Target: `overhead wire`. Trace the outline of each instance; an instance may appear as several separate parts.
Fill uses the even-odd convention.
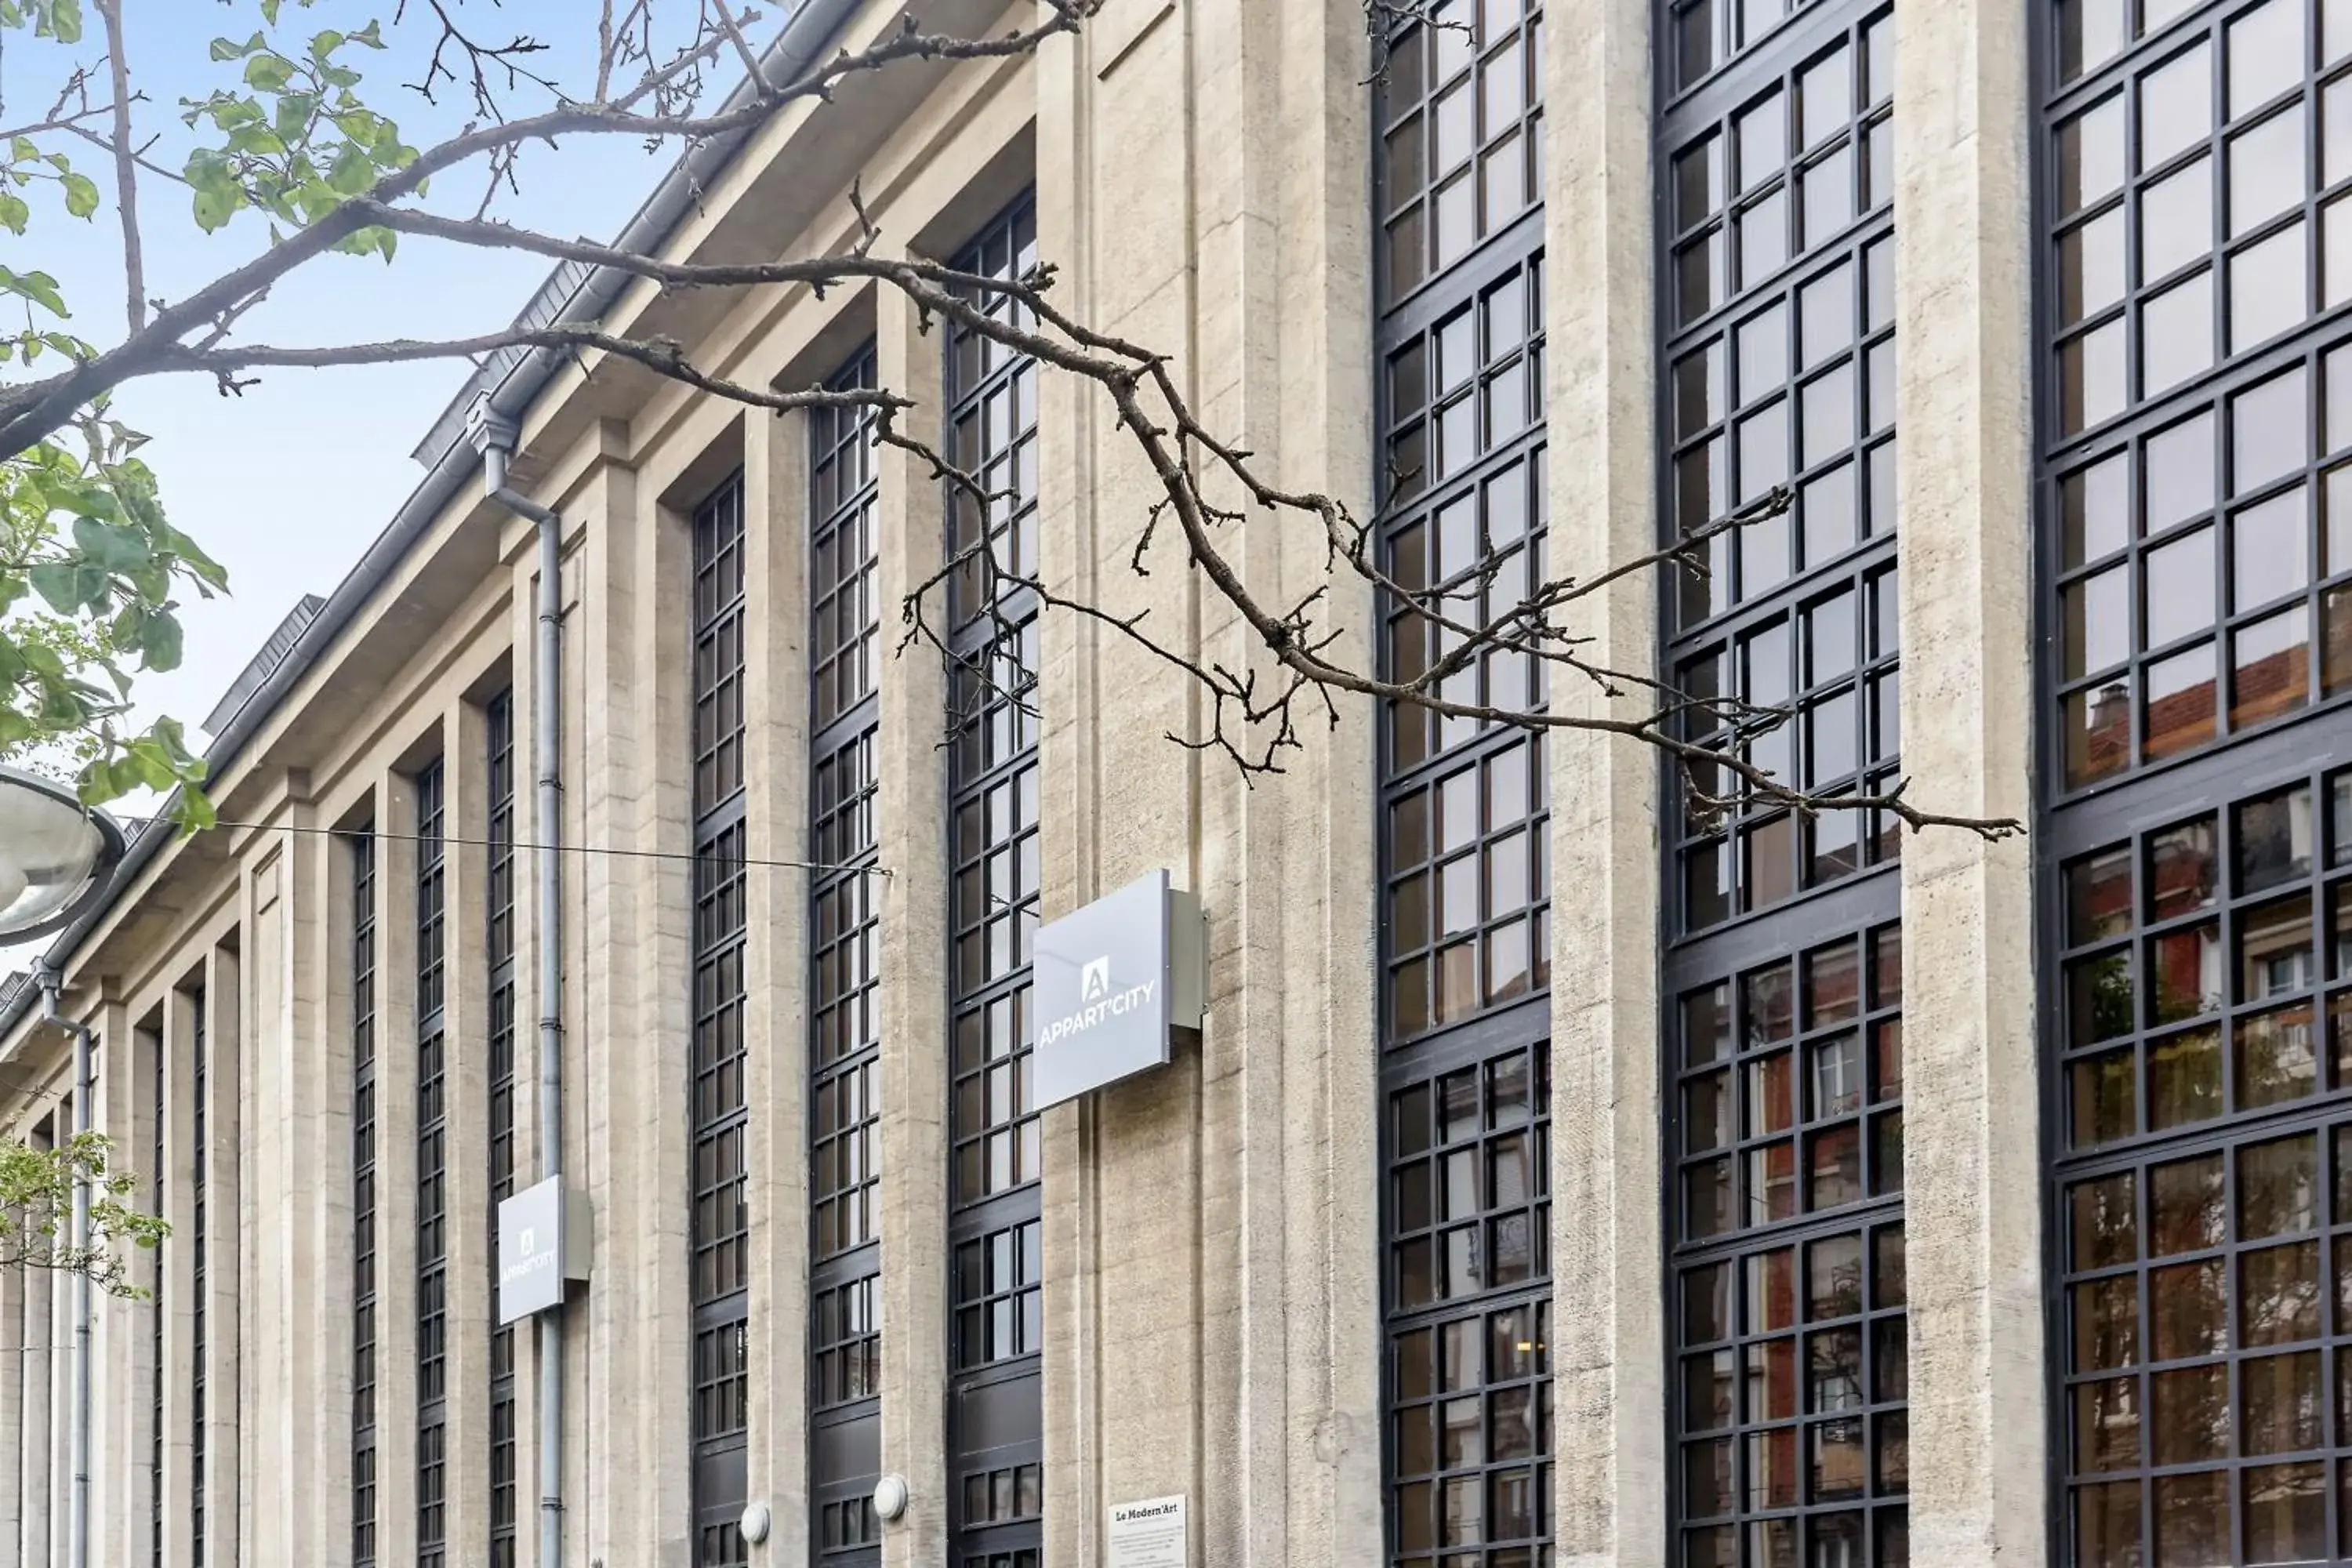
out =
[[[446,845],[491,847],[519,851],[541,851],[618,858],[725,864],[751,868],[798,869],[824,872],[858,872],[890,877],[891,870],[876,863],[837,863],[729,855],[711,851],[677,851],[566,843],[551,845],[515,840],[467,837],[446,833],[430,836],[433,842]],[[383,841],[424,842],[428,836],[397,832],[378,827],[341,828],[284,823],[259,823],[216,819],[214,827],[262,832],[282,832],[353,839],[364,837]],[[119,820],[148,829],[160,826],[169,828],[176,826],[173,818],[124,816]]]

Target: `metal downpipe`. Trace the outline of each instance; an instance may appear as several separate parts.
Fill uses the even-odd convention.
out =
[[[561,520],[557,513],[507,487],[507,463],[516,436],[512,426],[477,405],[472,437],[483,455],[485,489],[489,500],[536,524],[538,552],[533,741],[537,834],[539,1065],[537,1144],[541,1180],[560,1179],[562,1173],[562,1106],[561,770],[562,641]],[[562,1552],[563,1309],[558,1305],[537,1318],[539,1354],[540,1568],[561,1568]]]

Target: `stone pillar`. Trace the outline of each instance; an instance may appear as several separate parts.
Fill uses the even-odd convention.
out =
[[[604,460],[571,503],[588,521],[580,552],[579,609],[567,615],[567,668],[585,684],[564,712],[583,714],[581,843],[633,847],[639,857],[581,856],[575,938],[567,931],[568,966],[583,973],[585,1001],[579,1028],[567,1033],[567,1107],[582,1107],[580,1129],[567,1128],[568,1167],[592,1193],[597,1247],[594,1279],[566,1311],[568,1493],[582,1505],[567,1517],[566,1552],[610,1562],[686,1563],[690,1550],[691,1311],[688,1274],[691,856],[690,647],[684,620],[660,607],[684,604],[690,590],[690,542],[685,521],[644,493],[634,469]]]
[[[949,1560],[944,1420],[947,1363],[946,1194],[949,1025],[942,973],[948,926],[943,855],[945,756],[940,746],[947,710],[941,664],[935,652],[918,650],[880,663],[877,746],[878,860],[892,872],[878,891],[880,1008],[878,1231],[885,1251],[880,1288],[882,1471],[905,1477],[911,1497],[907,1515],[882,1530],[884,1568],[928,1568]],[[894,447],[877,451],[877,602],[892,607],[939,569],[944,553],[942,501],[928,465]],[[886,287],[877,298],[877,383],[919,401],[917,417],[937,429],[943,404],[939,340],[923,332],[904,296]],[[927,609],[934,625],[946,626],[944,588],[936,588]]]
[[[489,1529],[488,1339],[491,1321],[488,1092],[489,1022],[486,924],[488,859],[487,724],[480,707],[454,696],[444,710],[444,1035],[446,1330],[445,1468],[446,1536],[450,1561],[464,1563],[487,1555]]]
[[[748,1330],[751,1342],[747,1500],[768,1503],[773,1517],[762,1558],[772,1568],[801,1563],[811,1551],[808,1435],[809,1168],[807,1125],[810,872],[754,865],[746,873],[745,1028],[751,1217]],[[740,416],[744,459],[746,854],[753,862],[802,859],[808,838],[808,429],[806,418],[746,409]]]
[[[2033,725],[2029,529],[2031,511],[2028,14],[2032,6],[1926,5],[1902,11],[1896,30],[1895,145],[1904,763],[1918,806],[1939,814],[2026,818]],[[2035,1038],[2031,851],[2022,836],[1993,843],[1961,829],[1911,836],[1904,848],[1906,1147],[1913,1562],[2040,1564],[2048,1552],[2040,1109]]]
[[[1381,1556],[1372,713],[1343,698],[1337,729],[1308,721],[1282,774],[1247,781],[1220,754],[1185,751],[1168,737],[1206,738],[1212,717],[1190,679],[1108,628],[1046,613],[1041,639],[1043,913],[1049,920],[1158,868],[1200,895],[1209,916],[1210,1010],[1200,1045],[1180,1047],[1172,1065],[1046,1113],[1045,1142],[1045,1560],[1097,1562],[1111,1504],[1180,1492],[1189,1496],[1193,1561],[1202,1563],[1373,1563]],[[1363,499],[1370,490],[1366,50],[1360,15],[1316,4],[1118,0],[1078,37],[1039,53],[1039,248],[1081,320],[1173,353],[1180,386],[1204,421],[1279,483]],[[1123,616],[1149,607],[1154,637],[1188,656],[1240,669],[1265,658],[1238,614],[1183,563],[1181,538],[1164,525],[1139,577],[1129,563],[1158,487],[1095,387],[1049,372],[1041,377],[1042,571],[1055,590]],[[1294,517],[1253,512],[1219,539],[1255,590],[1288,604],[1326,581],[1325,552]],[[1370,595],[1341,582],[1323,610],[1344,660],[1370,658]]]
[[[1652,1568],[1665,1563],[1666,1367],[1656,960],[1660,904],[1657,754],[1639,741],[1562,729],[1549,742],[1552,888],[1554,1372],[1557,1379],[1556,1542],[1559,1563]],[[1654,415],[1655,361],[1649,0],[1553,0],[1546,15],[1546,180],[1549,573],[1580,580],[1656,548],[1657,515]],[[1638,574],[1565,611],[1569,631],[1595,638],[1585,654],[1605,667],[1646,670],[1656,658],[1655,578]],[[1549,699],[1559,710],[1594,717],[1642,715],[1651,706],[1640,691],[1612,700],[1594,684],[1555,671]]]
[[[377,1561],[384,1564],[415,1561],[417,1531],[417,1352],[416,1315],[417,1110],[416,910],[418,800],[409,774],[394,770],[383,778],[375,851],[377,1016],[373,1083],[375,1119],[376,1304],[375,1491]],[[351,1080],[347,1066],[336,1097],[348,1102]]]
[[[208,1321],[206,1384],[205,1563],[209,1568],[237,1568],[244,1545],[239,1522],[244,1490],[240,1455],[244,1363],[243,1278],[239,1244],[243,1138],[239,952],[232,944],[213,950],[202,1005],[206,1009],[208,1102],[207,1262],[205,1298]],[[345,1477],[340,1494],[320,1500],[325,1521],[342,1520],[346,1528],[339,1538],[331,1523],[321,1523],[320,1545],[331,1552],[348,1541],[350,1444],[334,1442],[332,1412],[347,1408],[351,1358],[344,1354],[340,1376],[334,1371],[335,1346],[349,1342],[331,1339],[321,1364],[321,1403],[328,1411],[328,1452],[320,1457],[320,1475]],[[330,1170],[342,1173],[341,1213],[348,1237],[350,1134],[348,1095],[341,1095],[341,1120],[329,1116],[327,1125],[340,1125],[342,1156]],[[348,880],[348,860],[336,846],[331,875]],[[328,1052],[330,1063],[341,1061],[348,1082],[348,1031],[341,1053]],[[331,1064],[325,1099],[331,1107],[339,1102]],[[348,1016],[347,998],[341,1015],[329,1014],[326,1039],[335,1038],[334,1018]],[[331,953],[337,931],[349,932],[348,917],[327,936]],[[339,1402],[327,1391],[344,1388],[347,1399]]]

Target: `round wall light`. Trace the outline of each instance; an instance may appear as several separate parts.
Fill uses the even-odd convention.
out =
[[[909,1500],[909,1493],[907,1482],[902,1477],[894,1474],[884,1476],[877,1483],[871,1498],[877,1518],[885,1521],[895,1521],[904,1514]]]

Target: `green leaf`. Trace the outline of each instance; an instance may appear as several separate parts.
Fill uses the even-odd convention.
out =
[[[245,83],[259,91],[275,93],[284,90],[293,79],[294,68],[291,62],[272,51],[255,55],[249,59],[244,73]]]
[[[374,163],[367,152],[353,142],[345,142],[327,174],[326,184],[340,195],[349,197],[359,195],[368,188],[374,177]]]
[[[69,216],[87,219],[97,210],[100,200],[99,189],[94,181],[81,174],[67,174],[63,178],[66,206]]]
[[[278,100],[276,113],[276,131],[281,141],[289,142],[303,133],[317,106],[318,100],[315,94],[301,92],[289,92]]]
[[[81,604],[75,564],[70,563],[52,562],[33,565],[27,575],[33,588],[59,615],[71,616],[78,612]],[[28,661],[38,665],[37,653],[47,651],[28,647],[26,650]]]
[[[0,190],[0,226],[19,236],[25,234],[29,216],[29,205],[20,197],[6,190]]]
[[[194,219],[206,233],[216,231],[227,223],[242,201],[238,193],[213,188],[198,187],[194,194],[192,205]]]
[[[312,59],[323,63],[343,44],[346,36],[341,32],[332,29],[325,29],[315,35],[310,43],[310,53]]]
[[[175,617],[165,613],[147,616],[140,629],[136,646],[146,668],[157,671],[169,671],[180,666],[183,655],[183,632]]]
[[[134,528],[106,523],[86,515],[76,520],[73,528],[74,542],[93,564],[110,574],[135,573],[147,565],[152,555],[148,544]]]
[[[58,290],[57,280],[47,273],[37,271],[20,274],[0,266],[0,291],[16,294],[42,306],[61,318],[71,316]]]

